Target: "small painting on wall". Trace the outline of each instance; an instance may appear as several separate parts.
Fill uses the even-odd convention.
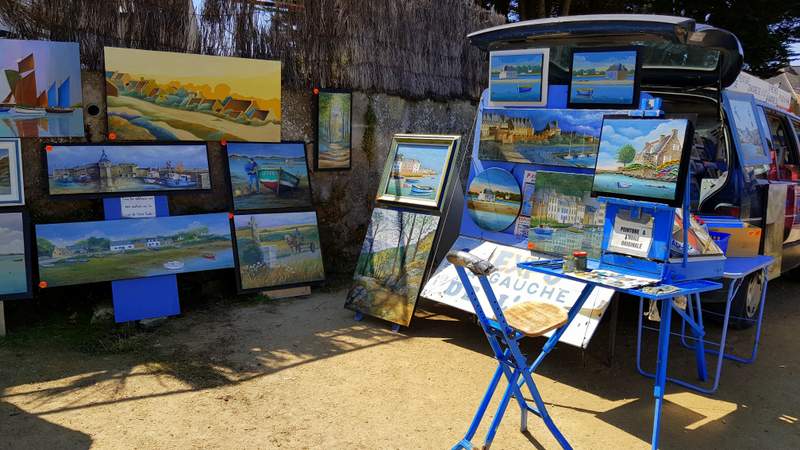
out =
[[[19,139],[12,139],[0,138],[0,207],[7,206],[16,206],[24,204],[24,191],[21,144]]]
[[[622,48],[618,49],[597,49],[573,50],[568,104],[569,108],[638,108],[639,94],[639,54],[636,48]]]
[[[23,298],[29,298],[31,294],[31,270],[29,241],[27,217],[24,212],[9,212],[0,214],[0,301]]]
[[[493,107],[506,106],[526,106],[531,107],[547,105],[548,82],[549,48],[533,49],[496,51],[490,52],[489,93],[489,105]]]
[[[519,214],[522,204],[522,197],[520,187],[517,181],[511,173],[504,169],[493,167],[485,170],[473,178],[468,187],[466,196],[468,214],[478,227],[488,231],[503,231],[513,224]]]
[[[317,123],[315,145],[315,170],[343,170],[351,168],[352,145],[351,128],[352,106],[352,92],[345,91],[322,89],[317,96]]]

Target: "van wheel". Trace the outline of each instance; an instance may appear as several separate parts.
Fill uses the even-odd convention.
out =
[[[763,272],[759,271],[746,277],[735,296],[731,305],[731,314],[730,325],[736,329],[745,329],[754,325],[758,315],[761,299],[762,291],[764,287]]]

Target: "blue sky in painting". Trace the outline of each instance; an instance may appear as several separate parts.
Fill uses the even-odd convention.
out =
[[[304,144],[300,143],[228,143],[227,147],[229,156],[235,154],[245,156],[261,156],[265,157],[272,156],[287,158],[305,157],[305,151]]]
[[[476,176],[469,185],[469,192],[474,193],[478,193],[487,187],[494,191],[499,191],[515,193],[520,193],[520,188],[518,183],[512,174],[505,170],[497,168],[489,168]]]
[[[70,78],[70,100],[72,104],[80,103],[82,98],[81,87],[79,47],[77,43],[72,43],[45,41],[0,39],[0,70],[17,69],[17,61],[25,57],[32,52],[34,56],[37,94],[48,89],[52,83],[56,83],[56,87],[68,77]],[[0,79],[0,97],[5,97],[9,91],[9,85],[4,75]]]
[[[621,63],[631,70],[635,69],[636,63],[636,51],[612,51],[610,52],[589,52],[581,53],[577,52],[573,55],[574,61],[573,70],[598,69],[606,70],[611,65],[617,63]]]
[[[112,164],[125,163],[133,163],[143,167],[164,167],[167,161],[171,161],[173,165],[182,164],[185,169],[201,168],[208,170],[207,153],[205,143],[196,145],[139,145],[67,146],[53,145],[53,151],[47,152],[48,168],[51,174],[54,168],[70,168],[90,163],[96,163],[99,159],[104,149]]]
[[[422,163],[422,167],[433,170],[440,174],[445,164],[448,149],[448,145],[423,145],[399,143],[397,153],[398,155],[402,154],[405,159],[414,159],[418,160]]]
[[[617,150],[625,144],[631,144],[639,154],[646,142],[656,140],[661,134],[670,134],[673,128],[678,128],[678,136],[684,136],[687,122],[682,119],[611,119],[604,122],[600,141],[598,157],[597,168],[609,170],[618,168],[621,164],[617,162]]]
[[[501,69],[503,65],[509,64],[514,65],[542,65],[543,55],[539,53],[534,54],[523,54],[491,55],[491,66],[496,69]]]
[[[234,217],[234,220],[236,228],[247,226],[252,215],[256,218],[256,222],[260,228],[268,228],[298,225],[317,225],[316,212],[298,212],[296,213],[277,213],[267,214],[245,215],[238,215]]]
[[[22,213],[4,213],[0,215],[0,255],[7,254],[20,254],[24,253],[24,241]]]
[[[203,226],[208,227],[209,233],[217,235],[230,236],[230,229],[228,213],[215,213],[209,214],[182,216],[174,216],[149,219],[130,219],[107,221],[36,225],[36,232],[37,238],[44,238],[59,246],[71,245],[78,241],[89,237],[106,238],[113,241],[160,236],[171,235],[194,228]]]
[[[600,129],[604,114],[608,114],[619,113],[619,111],[591,110],[568,110],[546,109],[512,109],[498,110],[485,109],[483,114],[501,114],[508,117],[513,117],[526,118],[532,121],[536,130],[542,130],[549,121],[557,120],[560,128],[566,131],[576,131],[597,137],[600,133]]]

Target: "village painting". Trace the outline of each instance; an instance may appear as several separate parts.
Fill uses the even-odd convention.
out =
[[[40,280],[50,287],[149,277],[162,275],[232,268],[233,260],[230,225],[227,212],[207,214],[166,217],[36,225],[36,239]]]
[[[617,195],[671,202],[675,200],[680,167],[688,123],[687,119],[606,119],[603,124],[593,187],[594,192],[613,196]]]
[[[23,214],[19,212],[0,213],[0,299],[27,293],[29,289],[29,277],[25,242],[26,242],[25,224]]]
[[[279,61],[273,61],[105,47],[105,69],[109,132],[115,132],[118,140],[148,140],[261,141],[280,142],[281,106],[281,65]]]
[[[357,263],[353,286],[348,294],[345,307],[407,327],[411,320],[427,267],[427,260],[433,246],[440,217],[421,213],[404,212],[375,207]]]
[[[321,90],[317,97],[318,115],[317,119],[316,168],[323,170],[350,169],[351,165],[351,127],[352,93],[348,92],[338,92]]]
[[[235,211],[246,211],[310,207],[312,203],[307,163],[304,142],[296,143],[227,143],[228,164],[234,207]]]
[[[572,64],[569,100],[570,107],[584,107],[594,105],[618,105],[622,107],[635,107],[636,97],[636,90],[635,79],[637,64],[637,50],[629,50],[605,51],[574,51],[572,58]]]
[[[544,171],[537,171],[535,186],[532,204],[529,233],[529,248],[535,252],[555,254],[560,256],[571,255],[573,251],[579,250],[586,251],[590,258],[599,258],[602,242],[605,213],[605,205],[591,196],[592,184],[592,175]]]
[[[0,78],[0,137],[84,137],[79,47],[77,43],[31,40],[1,39],[0,44],[0,67],[5,75]]]
[[[733,118],[733,124],[735,128],[739,147],[747,161],[757,161],[762,160],[767,156],[762,142],[752,104],[748,100],[728,99]]]
[[[494,160],[530,164],[591,168],[595,166],[603,115],[612,111],[593,110],[523,109],[518,110],[506,109],[485,109],[482,115],[479,146],[479,158],[483,160]]]
[[[412,136],[398,136],[394,138],[387,169],[384,173],[379,190],[378,200],[434,207],[438,207],[439,203],[446,188],[447,175],[457,140],[453,137],[436,137],[436,141]]]
[[[140,192],[155,193],[161,191],[190,190],[206,190],[211,188],[206,144],[144,145],[92,145],[70,144],[68,145],[52,145],[46,153],[49,189],[50,195],[106,194]]]
[[[546,104],[547,84],[547,65],[549,61],[549,50],[544,49],[495,51],[490,53],[489,94],[489,103],[493,106],[509,105],[514,106],[542,106]]]
[[[24,193],[22,169],[22,160],[21,147],[19,139],[8,139],[0,138],[0,206],[11,206],[24,204]]]
[[[521,209],[522,203],[522,196],[518,182],[511,173],[502,168],[487,168],[472,179],[467,190],[467,211],[476,225],[485,230],[492,231],[503,231],[514,223]]]
[[[235,233],[240,285],[241,290],[248,290],[322,281],[325,278],[316,212],[277,213],[234,216]]]

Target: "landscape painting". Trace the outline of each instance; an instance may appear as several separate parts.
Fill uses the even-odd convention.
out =
[[[280,140],[281,113],[281,63],[274,61],[105,47],[105,68],[108,127],[120,140],[178,140],[276,142]]]
[[[352,92],[321,90],[317,97],[317,128],[315,168],[319,170],[338,170],[349,169],[351,165],[352,140],[351,133]]]
[[[24,205],[24,188],[22,166],[22,156],[20,140],[15,138],[15,139],[0,138],[0,206]]]
[[[547,101],[549,49],[527,49],[523,50],[494,51],[490,52],[489,101],[489,106],[545,106]]]
[[[250,211],[289,208],[306,208],[312,206],[309,177],[304,142],[268,143],[227,143],[228,166],[234,210],[239,211]]]
[[[479,158],[483,160],[494,160],[528,164],[537,164],[558,166],[591,168],[595,166],[601,128],[604,115],[613,111],[589,110],[530,109],[485,109],[482,115],[479,146]]]
[[[316,212],[305,212],[277,213],[234,216],[237,263],[241,291],[324,281],[325,278]]]
[[[692,140],[687,131],[691,128],[687,119],[605,119],[602,130],[597,163],[592,190],[595,194],[667,203],[674,206],[681,201],[680,195],[688,161],[688,157],[683,161],[685,145]]]
[[[503,231],[514,223],[521,209],[522,203],[522,196],[518,182],[510,172],[499,168],[489,168],[480,173],[471,181],[467,190],[467,211],[476,225],[485,230],[492,231]]]
[[[634,49],[620,49],[616,50],[577,50],[573,52],[568,104],[570,108],[607,107],[634,108],[638,107],[638,95],[636,79],[638,52]]]
[[[753,107],[751,101],[729,98],[728,103],[733,116],[733,124],[735,129],[738,146],[742,152],[743,156],[748,163],[762,161],[767,157],[767,153],[762,142]]]
[[[379,189],[378,200],[436,208],[440,207],[442,198],[446,188],[448,172],[459,142],[459,136],[407,135],[395,135],[393,141]]]
[[[407,327],[411,320],[427,267],[428,258],[433,246],[440,217],[432,215],[375,208],[373,213],[356,267],[353,286],[348,294],[345,306],[350,309]]]
[[[0,39],[0,68],[5,76],[0,76],[0,137],[84,137],[84,129],[79,47],[78,43],[29,40]]]
[[[80,284],[230,268],[234,267],[229,217],[227,212],[195,215],[51,224],[36,225],[36,239],[40,280],[50,287]]]
[[[211,188],[207,150],[206,143],[192,144],[139,144],[135,145],[115,144],[92,145],[84,144],[48,145],[45,153],[50,195],[92,195],[141,193],[156,194],[162,192],[188,190],[207,190]]]
[[[532,204],[529,233],[529,249],[536,252],[555,254],[561,256],[569,255],[578,250],[586,251],[590,258],[598,259],[601,251],[605,213],[605,205],[591,196],[592,184],[592,175],[542,171],[538,171]]]
[[[0,213],[0,301],[23,297],[27,297],[31,290],[27,250],[27,239],[26,222],[22,212],[11,212],[9,213]]]

